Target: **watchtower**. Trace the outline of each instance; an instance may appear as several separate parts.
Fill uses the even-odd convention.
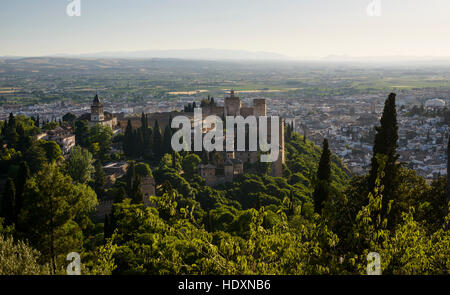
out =
[[[225,97],[225,106],[224,110],[225,116],[238,116],[240,115],[241,101],[239,97],[234,95],[234,90],[232,90],[230,91],[230,95],[229,97]]]

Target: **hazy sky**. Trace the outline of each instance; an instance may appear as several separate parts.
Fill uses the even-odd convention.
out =
[[[11,55],[30,56],[66,53],[73,54],[109,51],[131,51],[153,49],[184,49],[203,48],[234,49],[275,52],[298,58],[320,57],[329,55],[380,56],[405,55],[410,56],[450,56],[450,0],[381,0],[381,16],[368,17],[366,8],[373,0],[139,0],[81,0],[81,16],[68,17],[65,7],[72,1],[64,0],[0,0],[0,55]]]

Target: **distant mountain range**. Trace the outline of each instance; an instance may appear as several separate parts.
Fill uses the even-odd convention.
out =
[[[82,57],[105,58],[168,58],[189,59],[212,60],[288,60],[292,58],[281,54],[271,52],[257,51],[234,50],[222,49],[206,49],[169,50],[148,50],[124,52],[106,52],[90,53],[75,55],[69,55],[63,54],[54,56],[65,57]]]
[[[252,61],[304,61],[327,62],[370,63],[429,63],[433,64],[439,62],[450,63],[450,56],[446,57],[422,56],[367,56],[331,55],[324,57],[295,58],[278,53],[263,51],[252,51],[224,49],[198,48],[200,49],[147,50],[133,51],[108,51],[91,53],[77,54],[58,54],[42,56],[36,56],[34,57],[79,58],[112,58],[135,59],[149,59],[153,58],[170,59],[205,60],[239,60],[243,61],[247,60]],[[10,59],[29,58],[25,56],[0,56],[0,59]]]
[[[450,61],[450,57],[420,56],[363,56],[359,57],[344,55],[330,55],[321,59],[321,60],[325,61],[338,62],[406,62],[410,61],[415,62],[433,62],[446,61]]]

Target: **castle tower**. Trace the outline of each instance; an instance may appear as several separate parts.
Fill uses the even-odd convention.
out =
[[[234,172],[233,164],[231,160],[229,159],[227,159],[224,164],[224,172],[225,178],[227,182],[231,182],[233,180]]]
[[[258,117],[261,116],[266,116],[267,111],[266,106],[266,100],[264,99],[254,99],[253,102],[253,112],[254,116]]]
[[[91,108],[91,122],[99,122],[104,121],[104,113],[103,106],[99,99],[97,94],[96,94],[93,100]]]
[[[232,90],[230,91],[230,95],[229,97],[225,97],[225,102],[224,110],[225,116],[236,116],[240,115],[241,101],[239,97],[234,95],[234,90]]]

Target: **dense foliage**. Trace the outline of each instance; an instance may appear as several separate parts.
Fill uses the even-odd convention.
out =
[[[367,256],[371,251],[381,254],[381,269],[384,274],[448,274],[450,269],[450,246],[447,179],[443,176],[429,185],[418,175],[395,162],[396,129],[389,125],[395,122],[395,100],[389,97],[381,125],[377,130],[372,170],[369,175],[351,178],[340,160],[329,152],[327,140],[321,149],[288,126],[286,130],[286,163],[283,168],[283,177],[272,177],[267,169],[260,167],[238,177],[233,182],[210,188],[196,172],[198,165],[217,156],[189,153],[176,153],[165,148],[165,133],[170,134],[171,130],[161,131],[157,123],[151,128],[146,125],[134,131],[129,124],[124,136],[112,137],[111,130],[98,126],[91,127],[67,115],[63,124],[73,124],[77,135],[83,139],[66,160],[33,137],[40,131],[30,118],[12,116],[0,125],[2,146],[0,151],[1,171],[4,182],[0,212],[3,218],[0,224],[0,273],[63,273],[66,264],[65,257],[71,251],[82,253],[83,273],[90,274],[365,274],[368,265]],[[114,156],[129,160],[127,174],[107,186],[101,162],[112,158],[112,145],[115,140],[122,142],[124,153]],[[114,201],[112,212],[101,219],[94,216],[96,205],[106,198]],[[157,196],[145,197],[141,191],[142,178],[154,176]],[[388,127],[395,132],[381,138]],[[140,151],[132,142],[140,137]],[[389,172],[396,183],[386,181]],[[382,144],[389,144],[392,149],[386,149]]]

